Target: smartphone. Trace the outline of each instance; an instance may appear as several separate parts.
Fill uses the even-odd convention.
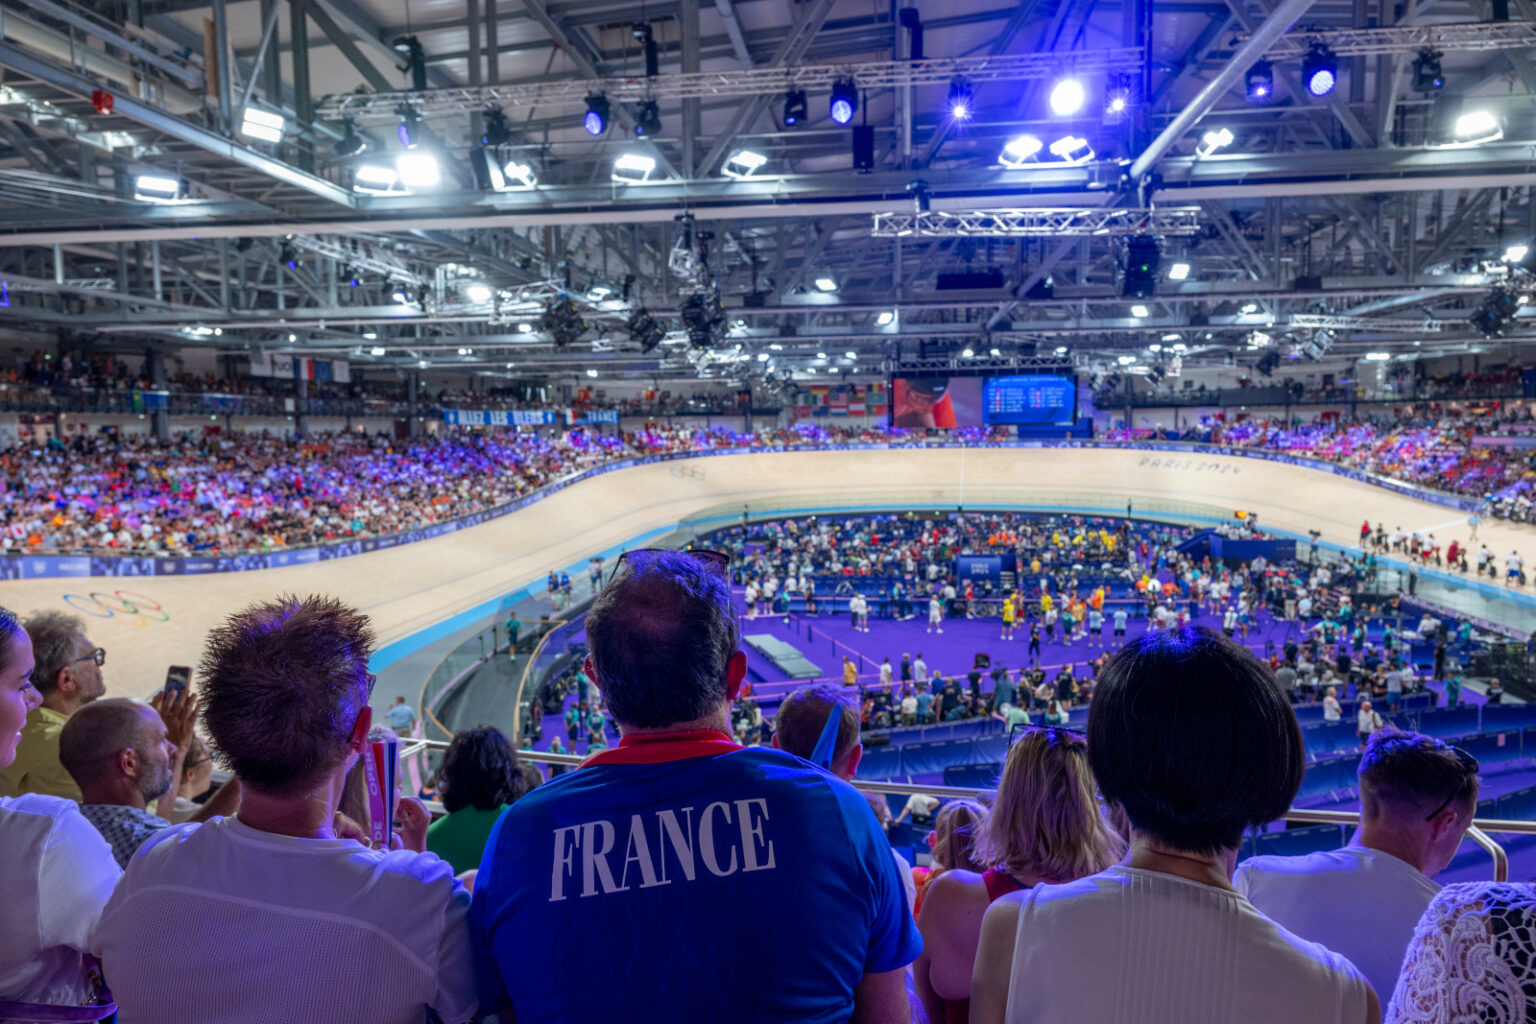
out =
[[[189,684],[191,673],[191,668],[186,666],[172,666],[168,668],[164,689],[167,695],[175,691],[184,692]]]

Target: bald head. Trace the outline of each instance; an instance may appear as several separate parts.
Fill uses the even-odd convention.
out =
[[[82,791],[85,803],[122,803],[112,796],[121,788],[138,792],[146,801],[166,793],[170,783],[170,758],[163,725],[153,707],[125,698],[100,699],[82,707],[69,718],[60,734],[60,761]]]

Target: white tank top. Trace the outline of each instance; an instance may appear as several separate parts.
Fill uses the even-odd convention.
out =
[[[1007,1024],[1059,1024],[1066,1021],[1117,1024],[1360,1024],[1366,1020],[1369,985],[1347,959],[1285,931],[1237,894],[1161,873],[1116,866],[1098,874],[1063,885],[1040,885],[1025,894],[1021,907],[1006,1015]]]

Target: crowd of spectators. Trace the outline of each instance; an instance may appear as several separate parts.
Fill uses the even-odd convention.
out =
[[[479,728],[456,737],[439,779],[449,814],[435,825],[419,801],[392,793],[394,833],[344,815],[350,778],[373,749],[368,619],[332,599],[283,597],[237,611],[209,635],[194,694],[166,691],[154,705],[101,698],[104,657],[76,621],[0,613],[0,769],[60,759],[80,796],[24,782],[0,789],[0,869],[9,881],[0,941],[0,1006],[8,1019],[260,1022],[314,1017],[389,1022],[484,1020],[604,1022],[661,1012],[675,1020],[1031,1021],[1346,1022],[1461,1020],[1482,986],[1499,992],[1498,1012],[1465,1019],[1521,1021],[1532,1007],[1532,901],[1510,887],[1438,888],[1434,883],[1469,826],[1478,795],[1477,762],[1431,738],[1393,732],[1374,737],[1361,760],[1362,827],[1346,848],[1323,857],[1234,862],[1245,832],[1277,820],[1296,797],[1306,759],[1300,730],[1270,667],[1220,632],[1177,626],[1145,633],[1106,661],[1083,736],[1056,727],[1014,729],[1001,782],[987,800],[934,808],[933,865],[915,873],[889,844],[870,801],[853,786],[863,750],[851,700],[839,686],[814,686],[793,694],[771,748],[732,742],[728,714],[747,672],[729,580],[720,563],[691,553],[637,552],[594,598],[584,665],[622,736],[572,772],[530,789],[504,736]],[[199,725],[231,777],[190,821],[149,820],[146,801],[174,798]],[[601,985],[578,949],[625,964]],[[777,965],[744,993],[740,965]],[[156,968],[175,949],[176,978]]]
[[[603,433],[594,428],[475,432],[445,431],[415,440],[359,432],[301,438],[260,433],[183,435],[163,444],[146,437],[99,434],[21,446],[0,454],[0,551],[166,555],[250,553],[401,532],[500,506],[567,475],[616,460],[659,453],[860,443],[921,442],[921,433],[878,425],[828,426],[810,423],[749,433],[651,425],[639,430]],[[1450,420],[1385,428],[1372,424],[1248,422],[1194,426],[1175,439],[1307,455],[1396,479],[1477,496],[1499,495],[1493,510],[1522,517],[1531,506],[1532,450],[1475,447],[1472,440],[1487,424]],[[975,444],[999,440],[1003,434],[991,428],[967,428],[946,434],[946,440]],[[1147,440],[1146,432],[1113,431],[1110,440]]]
[[[1228,423],[1218,419],[1192,424],[1178,431],[1158,429],[1114,429],[1104,433],[1107,440],[1183,441],[1277,452],[1312,458],[1438,490],[1487,499],[1536,476],[1536,449],[1479,445],[1476,439],[1532,420],[1529,406],[1517,402],[1498,414],[1461,417],[1448,415],[1380,418],[1346,421],[1333,417],[1304,422],[1267,418]]]

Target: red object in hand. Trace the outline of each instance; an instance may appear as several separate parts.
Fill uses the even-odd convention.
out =
[[[114,98],[112,94],[104,90],[92,90],[91,99],[94,109],[100,114],[105,115],[112,114],[114,107]]]

